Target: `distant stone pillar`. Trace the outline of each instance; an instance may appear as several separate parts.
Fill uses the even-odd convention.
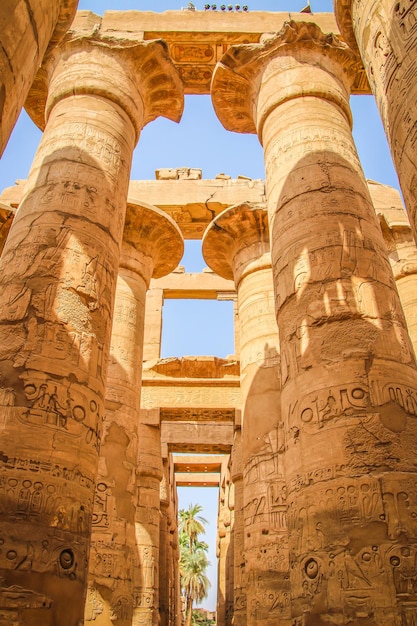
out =
[[[61,40],[70,26],[76,12],[79,0],[4,0],[0,6],[0,158],[22,108],[36,73],[48,47],[53,47]]]
[[[290,623],[290,605],[286,489],[283,467],[283,455],[284,447],[280,400],[279,342],[275,312],[269,238],[268,217],[265,207],[245,203],[225,210],[214,219],[207,229],[203,241],[203,254],[208,265],[223,278],[234,279],[237,291],[240,326],[240,347],[242,414],[242,449],[245,569],[248,626],[256,625],[271,626]]]
[[[164,300],[163,288],[151,288],[147,291],[146,301],[145,324],[145,330],[144,353],[143,357],[144,361],[159,359],[161,354],[162,326],[162,312]]]
[[[132,153],[142,125],[170,107],[174,117],[181,112],[181,84],[161,42],[144,42],[133,46],[131,42],[90,38],[74,32],[50,56],[38,79],[36,104],[40,116],[42,105],[46,100],[46,127],[25,188],[25,192],[2,255],[0,266],[0,442],[0,515],[4,545],[0,559],[1,587],[21,586],[22,624],[29,609],[32,623],[39,612],[38,623],[73,626],[83,621],[87,576],[87,563],[104,407],[104,394],[114,298],[124,223]]]
[[[417,37],[417,0],[333,0],[338,24],[342,34],[348,43],[354,48],[358,47],[371,88],[376,100],[388,140],[415,238],[417,239]]]
[[[141,414],[138,435],[139,448],[138,453],[137,480],[137,499],[135,521],[135,526],[137,557],[134,574],[134,595],[133,626],[159,626],[159,580],[160,516],[160,485],[163,475],[160,432],[159,409],[142,409]]]
[[[99,626],[131,626],[134,605],[133,600],[133,573],[136,554],[135,523],[135,512],[137,495],[136,474],[138,454],[138,432],[140,403],[145,304],[146,292],[152,276],[161,277],[171,272],[181,260],[183,252],[183,238],[174,221],[166,214],[154,207],[143,204],[129,204],[127,210],[117,285],[112,330],[111,349],[106,389],[105,414],[94,507],[89,568],[89,588],[84,623]]]
[[[223,56],[213,79],[213,102],[222,122],[229,129],[258,133],[265,152],[272,262],[281,351],[282,390],[281,401],[285,440],[284,464],[287,489],[293,624],[401,624],[416,618],[411,588],[404,586],[407,576],[416,576],[417,502],[415,454],[417,439],[417,377],[414,358],[385,247],[351,135],[349,99],[353,53],[333,35],[324,35],[314,23],[288,22],[279,33],[260,44],[233,47]]]
[[[231,538],[232,528],[232,512],[230,508],[230,490],[231,486],[229,469],[227,463],[222,463],[220,478],[219,493],[219,508],[217,538],[218,576],[217,610],[216,609],[217,623],[226,626],[231,626],[233,613],[233,586],[230,590],[230,579],[234,577],[230,567],[233,545]]]
[[[163,475],[160,487],[160,539],[159,562],[159,604],[160,626],[167,626],[171,623],[170,618],[170,600],[172,591],[173,583],[171,572],[172,551],[170,537],[170,512],[169,467],[168,458],[162,458],[163,470]]]
[[[375,208],[380,221],[382,231],[388,252],[388,257],[391,265],[413,348],[417,356],[417,249],[410,224],[403,207],[399,192],[391,187],[368,181],[368,185]]]
[[[242,450],[241,431],[240,427],[236,428],[231,456],[231,479],[233,484],[234,494],[234,514],[233,537],[233,620],[234,626],[246,626],[246,610],[247,602],[246,598],[245,575],[244,538],[243,486]]]
[[[10,229],[14,216],[14,212],[11,207],[7,205],[0,202],[0,257],[4,246],[9,233]]]

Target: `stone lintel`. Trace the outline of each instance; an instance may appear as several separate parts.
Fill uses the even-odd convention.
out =
[[[199,473],[192,471],[194,472],[188,473],[177,472],[175,478],[176,486],[179,487],[218,487],[220,484],[220,473]]]
[[[246,13],[214,11],[168,11],[161,13],[130,11],[108,11],[103,15],[102,32],[134,39],[164,39],[168,44],[172,59],[183,81],[185,94],[209,94],[211,77],[216,64],[231,45],[246,43],[259,43],[265,33],[278,32],[286,21],[299,19],[316,24],[325,32],[338,33],[338,28],[334,15],[330,13],[301,14],[297,12],[280,12],[250,11]],[[355,93],[370,93],[369,87],[364,71],[359,71],[355,80]]]
[[[152,279],[150,286],[151,289],[163,289],[164,299],[185,299],[222,300],[226,299],[233,300],[237,297],[233,281],[222,278],[211,271],[204,271],[201,273],[172,273],[160,279]]]
[[[220,379],[222,384],[229,384],[230,380],[238,379],[240,374],[239,362],[235,359],[224,359],[219,357],[209,356],[190,356],[188,357],[171,357],[146,363],[144,373],[149,378],[160,378],[163,385],[169,379],[186,381],[191,380],[199,383],[207,380]]]
[[[173,459],[175,472],[185,473],[194,472],[201,473],[210,472],[221,473],[222,465],[227,457],[226,455],[181,455],[173,457]]]
[[[170,216],[178,225],[185,239],[201,239],[205,229],[213,217],[232,205],[242,202],[262,203],[266,201],[264,180],[258,179],[241,179],[204,179],[130,181],[128,197],[128,202],[133,205],[138,204],[149,204],[162,210]],[[14,207],[18,206],[22,200],[25,180],[18,180],[14,186],[4,189],[1,195],[0,200]]]
[[[166,444],[171,452],[205,453],[208,454],[229,453],[233,443],[233,437],[234,429],[232,423],[194,422],[178,423],[161,421],[161,439],[162,445]]]
[[[156,206],[168,213],[178,224],[185,239],[201,239],[205,229],[212,219],[228,207],[239,202],[265,202],[265,185],[263,180],[231,179],[218,179],[206,180],[180,179],[176,180],[131,181],[129,188],[129,202],[136,202],[144,201]]]

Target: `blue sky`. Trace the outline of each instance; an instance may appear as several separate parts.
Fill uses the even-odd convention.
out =
[[[164,119],[157,120],[144,129],[134,154],[131,179],[154,179],[156,168],[189,166],[203,169],[203,178],[211,178],[222,171],[234,177],[241,174],[254,178],[264,178],[263,155],[256,136],[235,134],[225,131],[215,116],[208,96],[187,96],[183,118],[179,125]],[[209,307],[188,302],[169,301],[164,308],[164,329],[163,356],[176,356],[198,354],[212,354],[223,356],[233,353],[232,309],[230,303],[209,303]],[[354,135],[366,177],[398,188],[398,183],[373,97],[356,96],[351,101],[354,118]],[[41,134],[23,112],[0,162],[0,190],[14,184],[15,179],[26,178]],[[189,502],[200,503],[205,506],[204,516],[211,521],[207,539],[211,546],[212,575],[213,588],[205,607],[215,608],[215,521],[217,506],[217,490],[207,489],[200,493],[193,489],[181,488],[181,507],[187,507]],[[125,10],[132,9],[154,11],[177,10],[188,3],[184,0],[80,0],[79,7],[101,14],[106,10]],[[253,0],[246,2],[251,10],[298,11],[307,3],[303,0]],[[201,271],[205,264],[200,254],[201,242],[188,242],[182,263],[188,271]],[[332,0],[310,0],[314,11],[332,11]],[[197,9],[202,9],[205,3],[199,0],[195,2]]]

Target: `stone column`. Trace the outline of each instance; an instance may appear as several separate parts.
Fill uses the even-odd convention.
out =
[[[235,433],[231,457],[231,479],[233,484],[234,494],[234,514],[233,537],[233,626],[246,626],[246,610],[247,602],[246,598],[245,575],[244,540],[243,490],[242,446],[241,443],[241,428],[237,427]]]
[[[415,238],[417,239],[417,4],[416,0],[333,0],[337,21],[343,36],[353,48],[359,48],[367,76],[378,106],[397,172]]]
[[[218,571],[218,582],[217,607],[216,614],[218,623],[227,626],[231,625],[231,621],[233,609],[233,587],[230,589],[230,578],[234,578],[230,567],[232,547],[231,535],[232,527],[232,512],[230,508],[230,474],[227,461],[231,458],[227,456],[222,464],[219,488],[219,507],[218,520],[217,543]]]
[[[159,359],[161,352],[162,328],[162,311],[164,299],[163,289],[152,287],[147,291],[146,301],[145,324],[144,361]]]
[[[167,55],[165,45],[155,41],[137,44],[74,33],[52,53],[37,82],[38,108],[46,101],[46,128],[26,184],[25,193],[2,254],[0,268],[0,354],[1,480],[0,513],[4,545],[0,558],[0,574],[4,589],[16,585],[21,588],[22,624],[29,605],[32,623],[74,626],[83,621],[89,541],[104,408],[104,394],[114,298],[124,223],[132,152],[143,124],[171,108],[175,118],[181,111],[181,86]]]
[[[78,0],[3,0],[0,7],[0,158],[3,152],[9,137],[16,122],[36,73],[48,47],[53,47],[63,38],[73,19],[78,5]]]
[[[384,239],[388,252],[388,256],[393,272],[400,300],[404,313],[410,337],[416,355],[417,353],[417,249],[410,225],[401,200],[400,193],[394,188],[371,181],[367,181],[373,203],[379,219]]]
[[[283,468],[284,441],[280,404],[279,343],[275,313],[267,212],[265,207],[244,203],[225,210],[213,220],[207,229],[203,241],[203,254],[208,265],[223,278],[234,279],[237,291],[240,326],[240,347],[242,414],[242,449],[245,571],[247,603],[247,624],[269,626],[290,624],[290,604],[286,490]]]
[[[213,82],[213,95],[216,111],[227,128],[258,133],[265,152],[272,263],[281,351],[281,402],[285,441],[284,463],[287,489],[293,624],[402,624],[417,618],[414,592],[404,581],[417,577],[415,544],[417,539],[417,503],[415,452],[417,439],[417,378],[413,353],[381,233],[353,142],[348,102],[353,52],[333,35],[325,35],[312,23],[288,22],[279,33],[260,44],[232,47],[219,64]]]
[[[104,421],[94,508],[89,566],[89,588],[84,623],[99,626],[128,626],[132,624],[133,606],[133,572],[136,555],[135,524],[135,511],[137,495],[136,474],[138,451],[138,436],[146,291],[152,276],[161,277],[169,273],[178,265],[183,253],[183,238],[175,223],[169,216],[156,208],[143,204],[128,204],[116,292],[109,366],[107,379],[105,404],[106,412]]]
[[[160,414],[159,409],[142,409],[141,413],[138,436],[139,440],[139,447],[137,471],[137,500],[135,520],[135,526],[137,557],[134,575],[134,595],[133,626],[159,626],[159,579],[160,515],[160,485],[163,475],[160,432]]]
[[[168,458],[162,458],[163,470],[163,475],[160,487],[160,539],[159,562],[159,606],[160,626],[169,626],[170,622],[170,610],[172,586],[173,582],[171,574],[171,566],[172,554],[170,528],[171,517],[170,504],[169,471]]]

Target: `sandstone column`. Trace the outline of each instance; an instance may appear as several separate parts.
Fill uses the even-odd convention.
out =
[[[231,487],[229,465],[226,461],[222,463],[219,488],[219,510],[218,519],[217,548],[216,552],[218,559],[218,589],[217,608],[216,612],[218,624],[222,624],[225,626],[231,626],[233,610],[233,587],[230,583],[233,581],[232,560],[232,556],[233,544],[231,540],[232,534],[232,512],[230,508],[230,491]],[[230,457],[225,457],[229,461]]]
[[[335,13],[342,34],[351,46],[359,49],[372,91],[375,96],[388,140],[415,238],[417,239],[417,4],[416,0],[334,0]]]
[[[267,211],[265,207],[246,203],[226,209],[211,222],[203,238],[203,254],[210,268],[224,278],[234,279],[237,291],[240,328],[240,348],[242,411],[242,450],[245,572],[247,603],[247,624],[269,626],[290,624],[290,606],[286,488],[283,471],[283,429],[280,406],[280,384],[278,331],[275,314]]]
[[[159,573],[160,521],[160,485],[163,475],[160,432],[160,414],[159,409],[141,409],[138,437],[139,444],[137,472],[137,499],[135,519],[135,526],[137,557],[134,575],[134,595],[133,626],[159,626]]]
[[[146,291],[152,276],[161,277],[171,272],[178,265],[183,253],[183,238],[175,223],[169,216],[156,208],[143,204],[128,204],[116,292],[112,331],[110,360],[107,379],[105,404],[106,412],[104,421],[94,508],[89,566],[89,590],[84,623],[99,626],[127,626],[132,624],[133,606],[133,572],[136,555],[135,524],[135,510],[137,497],[136,474],[138,454],[138,436]]]
[[[232,47],[219,64],[213,82],[213,100],[218,114],[227,128],[258,133],[265,152],[272,263],[281,351],[281,402],[285,441],[284,465],[287,488],[291,590],[294,625],[338,624],[401,625],[417,618],[414,592],[406,581],[416,577],[417,503],[415,452],[417,437],[417,382],[414,358],[383,240],[352,138],[348,103],[353,53],[333,35],[324,35],[315,24],[288,22],[279,33],[260,44]]]
[[[161,484],[161,504],[160,543],[159,560],[160,564],[159,577],[159,596],[160,626],[176,626],[179,609],[178,589],[179,579],[178,565],[179,557],[176,504],[174,495],[175,483],[172,455],[168,452],[168,457],[163,458],[163,478]]]
[[[388,251],[388,256],[392,269],[414,351],[417,355],[417,249],[410,225],[401,200],[400,193],[394,188],[371,181],[367,181],[376,212],[379,217],[383,235]]]
[[[231,479],[233,484],[234,496],[234,514],[233,537],[233,622],[234,626],[246,626],[246,612],[247,602],[246,598],[245,577],[244,540],[243,490],[243,481],[241,431],[240,427],[236,427],[231,457]]]
[[[170,506],[169,471],[168,458],[162,458],[163,471],[163,475],[160,487],[160,540],[159,563],[159,604],[160,626],[169,626],[171,617],[170,612],[170,603],[173,581],[171,575],[171,565],[172,553],[170,535]]]
[[[63,38],[73,19],[78,5],[78,0],[2,0],[0,7],[0,158],[21,110],[36,73],[48,47],[53,47]]]
[[[159,42],[133,43],[73,32],[59,48],[54,49],[35,86],[33,117],[41,116],[42,102],[46,102],[46,128],[26,184],[25,193],[2,255],[0,271],[0,348],[1,484],[0,507],[3,546],[0,567],[4,588],[16,585],[22,588],[22,612],[35,601],[36,624],[76,625],[83,620],[89,540],[103,416],[104,393],[114,297],[124,223],[132,152],[142,125],[161,113],[178,117],[181,110],[181,86],[166,53],[166,46]],[[44,602],[34,600],[45,596]]]

